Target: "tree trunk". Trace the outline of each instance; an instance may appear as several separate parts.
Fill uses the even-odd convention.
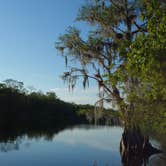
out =
[[[157,149],[153,147],[149,141],[149,137],[147,136],[143,136],[140,131],[139,128],[133,128],[131,129],[124,129],[124,131],[122,135],[122,138],[120,142],[120,152],[123,165],[124,166],[142,166],[143,163],[144,165],[145,166],[150,156],[157,153],[161,153],[162,151]]]

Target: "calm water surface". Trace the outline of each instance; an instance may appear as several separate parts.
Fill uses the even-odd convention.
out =
[[[5,141],[0,143],[0,165],[3,166],[92,166],[96,164],[96,166],[121,166],[121,158],[119,152],[119,144],[123,130],[122,128],[118,127],[103,127],[85,126],[81,126],[77,126],[72,128],[65,129],[53,135],[47,135],[39,134],[35,136],[33,135],[26,135],[19,137],[15,140]]]

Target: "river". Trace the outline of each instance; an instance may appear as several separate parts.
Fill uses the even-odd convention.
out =
[[[6,140],[1,138],[0,143],[0,162],[2,166],[122,166],[121,157],[119,151],[119,144],[123,130],[121,127],[99,126],[83,125],[79,125],[81,126],[70,127],[59,131],[55,133],[40,133],[42,132],[37,133],[33,132],[22,135],[21,136],[17,135],[17,137],[6,137]],[[156,166],[165,166],[165,155],[153,155],[149,160],[149,165]],[[156,141],[152,140],[152,143],[156,146],[160,146]]]

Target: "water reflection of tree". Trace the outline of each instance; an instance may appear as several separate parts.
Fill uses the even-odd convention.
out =
[[[0,143],[0,151],[3,152],[8,152],[14,150],[19,150],[19,146],[21,143],[21,139],[17,138],[15,141],[3,142]]]
[[[57,134],[65,128],[60,126],[59,127],[52,129],[44,129],[20,130],[16,130],[10,129],[6,130],[1,128],[0,131],[0,151],[3,152],[7,152],[15,150],[19,150],[21,144],[23,140],[27,139],[26,138],[29,140],[33,140],[33,139],[37,140],[41,139],[49,141],[52,141],[55,135]]]

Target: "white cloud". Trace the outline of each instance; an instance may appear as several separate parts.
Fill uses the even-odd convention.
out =
[[[61,99],[68,102],[73,102],[79,104],[91,104],[93,105],[98,99],[97,92],[98,94],[97,87],[94,87],[83,90],[83,89],[76,88],[72,91],[69,91],[69,89],[65,87],[66,88],[54,88],[49,91],[54,91],[60,99]]]

